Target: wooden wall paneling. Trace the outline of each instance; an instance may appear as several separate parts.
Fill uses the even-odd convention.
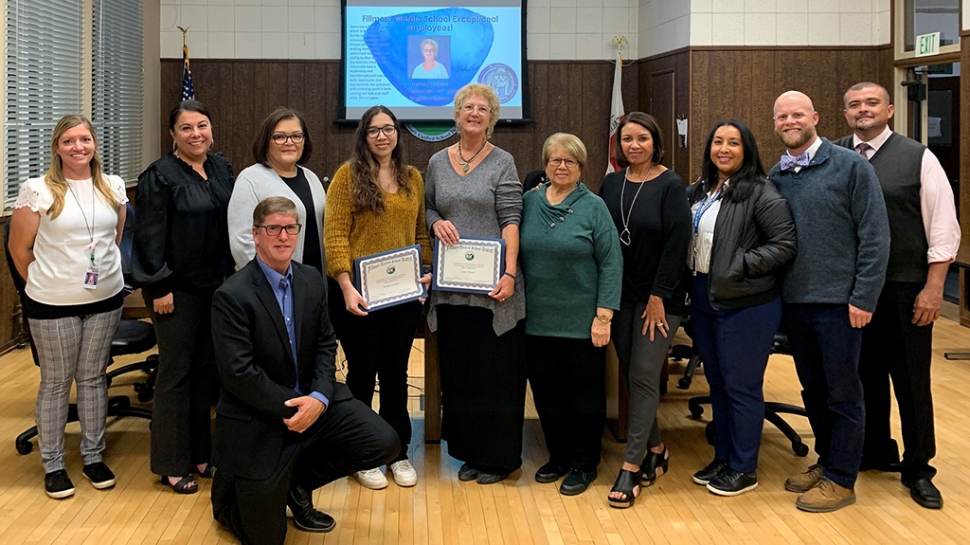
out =
[[[232,70],[232,84],[228,103],[232,105],[232,114],[230,118],[230,125],[219,131],[215,138],[226,139],[226,142],[218,142],[216,148],[226,154],[232,163],[235,172],[239,172],[251,164],[252,160],[250,144],[257,128],[255,111],[257,107],[257,69],[255,64],[243,63],[233,63]],[[217,128],[220,120],[214,119],[213,123]]]
[[[280,105],[303,112],[305,108],[306,93],[308,89],[305,80],[308,64],[300,62],[290,62],[286,64],[287,71],[286,78],[286,100]]]
[[[610,112],[612,99],[612,77],[615,70],[615,64],[608,64],[604,69],[596,65],[583,65],[583,88],[582,92],[584,113],[581,117],[582,125],[581,133],[590,135],[583,140],[587,148],[588,159],[583,178],[584,183],[594,192],[599,192],[611,153],[608,137]],[[634,69],[629,70],[623,69],[627,73],[635,74]],[[602,85],[605,80],[609,82],[606,86]]]
[[[305,63],[302,94],[303,98],[302,113],[307,124],[307,129],[310,133],[313,140],[314,150],[309,161],[306,166],[322,180],[326,177],[332,177],[333,172],[327,172],[322,168],[326,163],[324,158],[327,154],[327,149],[335,144],[331,135],[326,129],[326,115],[319,106],[324,102],[325,94],[329,92],[326,86],[326,65],[319,63]]]
[[[794,89],[811,96],[820,115],[819,134],[828,138],[838,138],[848,131],[842,115],[842,95],[847,87],[859,81],[871,80],[891,88],[893,83],[892,50],[887,46],[883,48],[830,48],[771,49],[759,48],[725,49],[703,48],[690,51],[692,136],[690,140],[693,174],[698,175],[707,134],[711,126],[720,119],[737,116],[751,127],[757,140],[765,168],[769,169],[776,163],[784,148],[775,135],[771,118],[773,102],[780,93]]]
[[[691,83],[690,64],[690,52],[684,50],[638,61],[639,69],[639,85],[638,110],[653,114],[651,103],[657,93],[671,95],[673,116],[686,115],[690,121],[690,102],[691,98],[689,87]],[[665,158],[663,164],[676,172],[685,180],[690,179],[690,148],[680,148],[676,135],[676,124],[672,122],[671,141],[665,141]],[[669,89],[652,88],[657,83],[652,75],[667,72],[672,74],[672,84],[664,83]],[[688,139],[692,134],[689,127]],[[628,113],[633,108],[627,108]]]
[[[650,89],[649,112],[656,119],[659,126],[664,152],[663,164],[669,168],[673,169],[676,158],[674,151],[677,147],[675,113],[675,73],[671,70],[661,70],[650,74]]]

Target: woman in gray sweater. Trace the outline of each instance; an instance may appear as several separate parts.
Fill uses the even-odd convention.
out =
[[[442,437],[448,442],[449,455],[464,462],[458,474],[460,480],[489,484],[499,482],[521,466],[521,458],[526,376],[522,355],[525,311],[523,278],[516,277],[521,207],[521,187],[512,156],[487,141],[499,117],[499,101],[492,88],[479,84],[469,84],[458,91],[455,98],[455,117],[460,135],[459,142],[436,153],[429,161],[425,185],[426,219],[429,229],[442,245],[456,244],[460,237],[503,238],[506,244],[505,273],[490,294],[481,294],[435,291],[431,292],[428,325],[438,335],[443,401]]]

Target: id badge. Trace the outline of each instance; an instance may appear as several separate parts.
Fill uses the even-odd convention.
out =
[[[96,289],[97,287],[99,272],[98,268],[91,266],[93,267],[89,267],[85,274],[84,281],[84,288],[89,289]]]

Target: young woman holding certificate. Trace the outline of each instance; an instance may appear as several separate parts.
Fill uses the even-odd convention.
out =
[[[329,295],[330,316],[348,361],[347,385],[357,399],[370,406],[373,398],[376,376],[380,381],[380,416],[399,434],[402,452],[388,465],[398,486],[414,486],[418,475],[407,458],[412,429],[407,407],[408,399],[407,369],[412,342],[421,311],[421,302],[413,301],[372,311],[354,284],[353,259],[417,244],[421,247],[423,269],[430,273],[431,247],[425,223],[424,187],[422,177],[416,169],[404,163],[402,150],[398,143],[399,125],[393,113],[384,106],[375,106],[365,112],[355,133],[352,157],[334,174],[326,203],[324,218],[324,245],[330,286]],[[361,484],[373,490],[387,487],[387,479],[379,467],[354,474]],[[432,277],[426,273],[420,281],[427,285]]]

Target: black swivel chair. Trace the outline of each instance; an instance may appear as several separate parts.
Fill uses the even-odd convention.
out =
[[[117,356],[136,354],[149,350],[156,345],[154,330],[151,323],[130,319],[122,319],[112,342],[110,353],[111,362]],[[127,365],[107,373],[107,381],[109,388],[114,378],[127,372],[138,371],[148,373],[149,377],[147,383],[135,383],[134,387],[140,401],[147,401],[153,398],[154,377],[158,361],[157,355],[151,355],[145,361]],[[153,414],[148,410],[132,406],[128,396],[110,396],[109,400],[107,416],[112,417],[132,416],[151,420]],[[126,280],[124,290],[126,295],[134,291],[128,282],[130,267],[132,232],[134,224],[134,211],[130,203],[127,208],[127,214],[122,244],[122,265]],[[19,275],[9,251],[8,246],[11,217],[6,223],[4,229],[4,245],[7,263],[23,309],[26,298],[24,279]],[[31,441],[37,434],[37,427],[33,426],[19,435],[15,441],[16,450],[21,454],[26,455],[32,451],[33,445]],[[24,317],[22,321],[22,336],[30,347],[34,363],[38,365],[37,352],[30,335],[28,320]],[[68,422],[78,422],[77,405],[72,403],[69,407]]]
[[[764,418],[781,431],[790,442],[794,454],[800,457],[807,456],[809,449],[800,436],[780,415],[789,414],[806,417],[805,408],[785,403],[766,401]],[[678,388],[686,390],[690,387],[694,372],[702,362],[699,354],[694,347],[687,345],[676,345],[671,350],[670,357],[676,360],[689,360],[683,377],[678,382]],[[703,404],[707,404],[711,402],[710,396],[696,396],[688,399],[688,405],[691,415],[695,418],[699,418],[704,412]],[[779,354],[791,354],[787,336],[782,332],[778,332],[774,337],[771,352]],[[709,422],[705,428],[706,438],[711,445],[714,441],[713,422]],[[690,336],[689,320],[684,330]]]

